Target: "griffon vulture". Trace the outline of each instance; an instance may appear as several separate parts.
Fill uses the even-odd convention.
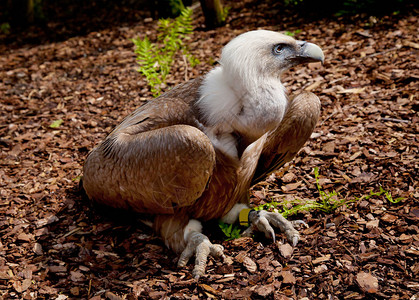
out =
[[[250,210],[248,204],[248,192],[251,185],[292,159],[310,136],[320,115],[320,103],[318,97],[311,93],[304,92],[293,98],[288,98],[280,77],[283,72],[299,64],[325,60],[323,52],[317,45],[302,41],[273,31],[257,30],[241,34],[232,40],[223,48],[219,65],[204,76],[177,86],[168,92],[138,108],[110,133],[108,137],[89,153],[84,166],[83,188],[91,200],[113,207],[133,210],[151,219],[152,227],[163,239],[166,245],[180,255],[178,265],[183,267],[192,256],[196,256],[193,276],[197,278],[204,273],[208,255],[224,257],[222,245],[212,243],[201,232],[201,221],[219,219],[232,224],[240,218],[242,222],[250,224],[247,234],[255,230],[263,231],[267,237],[275,237],[273,226],[283,231],[291,244],[295,246],[299,239],[299,234],[290,222],[277,213]]]

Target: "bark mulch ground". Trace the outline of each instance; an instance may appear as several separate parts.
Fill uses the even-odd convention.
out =
[[[314,64],[290,70],[283,78],[291,93],[306,90],[316,93],[322,100],[322,116],[312,137],[293,162],[252,189],[250,198],[256,204],[297,199],[319,199],[313,169],[319,167],[319,181],[325,191],[337,190],[339,199],[347,199],[347,203],[331,213],[311,211],[290,217],[305,220],[311,227],[301,230],[302,240],[293,251],[284,241],[284,236],[278,232],[276,245],[262,237],[242,238],[226,242],[216,234],[210,234],[212,240],[224,244],[228,258],[227,264],[210,258],[206,275],[198,283],[190,277],[191,265],[184,269],[176,268],[176,255],[165,247],[160,239],[128,213],[107,211],[90,205],[77,190],[83,163],[88,152],[130,112],[152,96],[137,70],[132,37],[156,34],[157,22],[149,19],[128,23],[118,23],[84,35],[32,45],[24,43],[24,34],[19,43],[0,45],[0,166],[0,295],[5,299],[65,299],[69,298],[100,299],[220,298],[225,299],[256,298],[295,299],[356,299],[370,298],[413,299],[419,298],[418,109],[418,19],[416,10],[390,16],[310,19],[285,11],[274,1],[226,1],[230,9],[227,26],[214,30],[202,30],[203,19],[199,9],[195,13],[195,30],[189,44],[190,50],[202,63],[193,69],[179,56],[168,82],[169,87],[207,72],[219,56],[221,47],[233,37],[243,32],[258,28],[294,32],[297,39],[315,42],[323,48],[326,58],[324,66]],[[403,197],[399,203],[391,203],[385,195],[362,198],[381,187],[395,198]],[[49,126],[60,119],[62,124],[55,128]]]

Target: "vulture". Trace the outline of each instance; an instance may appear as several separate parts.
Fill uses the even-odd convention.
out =
[[[268,237],[275,239],[274,227],[280,229],[292,245],[296,245],[300,237],[292,222],[288,221],[280,213],[252,210],[248,203],[250,187],[292,159],[310,136],[320,115],[320,102],[317,96],[307,91],[290,98],[279,78],[285,71],[299,64],[324,61],[324,55],[320,47],[312,43],[301,41],[274,31],[254,30],[239,35],[224,46],[218,65],[205,75],[174,87],[169,91],[141,106],[128,116],[99,144],[89,154],[84,164],[82,185],[89,199],[97,203],[138,212],[162,238],[167,246],[179,255],[178,266],[185,266],[191,257],[195,255],[195,265],[191,274],[197,279],[204,274],[208,255],[225,259],[222,245],[212,243],[202,232],[202,222],[214,219],[220,219],[228,224],[240,220],[241,224],[250,226],[244,233],[249,236],[255,230],[263,232]]]

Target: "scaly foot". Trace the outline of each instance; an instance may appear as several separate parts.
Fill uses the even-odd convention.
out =
[[[200,276],[204,275],[208,256],[211,255],[216,258],[222,257],[224,261],[225,257],[226,258],[223,252],[224,249],[222,245],[216,244],[212,244],[206,236],[201,233],[197,232],[193,232],[189,234],[187,246],[181,254],[178,263],[178,267],[184,267],[192,256],[195,255],[195,266],[192,272],[192,276],[196,279],[199,279]]]
[[[241,235],[246,236],[251,236],[255,230],[265,233],[266,238],[271,238],[275,243],[275,233],[273,228],[271,224],[285,233],[288,241],[294,248],[300,239],[299,232],[295,229],[293,225],[302,224],[308,227],[308,226],[304,221],[300,220],[293,221],[289,221],[285,218],[279,213],[265,211],[261,210],[262,211],[251,211],[249,214],[249,219],[251,226]]]

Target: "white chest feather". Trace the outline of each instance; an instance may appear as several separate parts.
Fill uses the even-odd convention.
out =
[[[208,135],[215,147],[231,156],[237,156],[236,142],[232,133],[237,132],[251,140],[255,140],[268,131],[276,127],[281,121],[284,115],[287,105],[287,100],[284,87],[278,78],[269,78],[263,81],[259,80],[245,84],[235,81],[234,78],[226,78],[222,71],[222,67],[217,67],[210,72],[206,77],[200,91],[201,97],[197,104],[204,117],[206,126],[202,129]]]

